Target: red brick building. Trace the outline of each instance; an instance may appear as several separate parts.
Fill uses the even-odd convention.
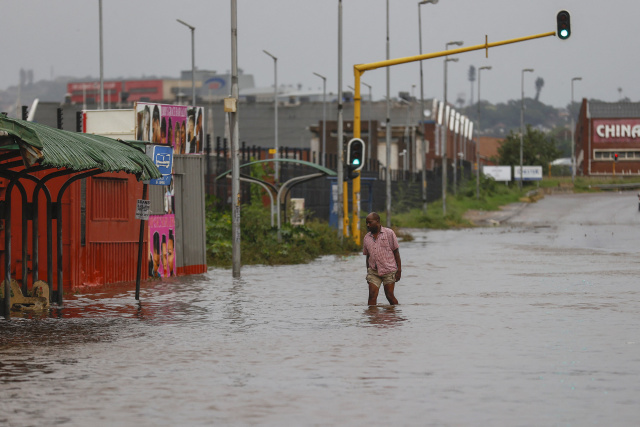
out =
[[[577,169],[577,173],[587,176],[625,176],[635,176],[640,175],[640,103],[625,102],[611,103],[583,99],[575,132],[575,150]]]

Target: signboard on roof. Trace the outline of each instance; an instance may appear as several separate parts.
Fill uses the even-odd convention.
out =
[[[602,142],[635,142],[640,141],[640,119],[593,119],[593,142],[597,143]]]

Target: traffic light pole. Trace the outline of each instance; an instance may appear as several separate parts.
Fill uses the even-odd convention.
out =
[[[487,58],[489,48],[557,35],[555,31],[544,33],[512,39],[489,43],[485,38],[485,43],[478,45],[413,56],[393,59],[370,63],[354,65],[354,75],[355,79],[354,88],[354,130],[353,134],[354,138],[361,138],[361,78],[365,71],[402,64],[469,52],[485,49]],[[354,196],[353,219],[352,230],[359,229],[359,206],[355,201],[359,200],[360,184],[360,175],[353,179]],[[387,159],[387,173],[390,173],[390,159]],[[354,240],[359,244],[359,232],[356,238],[354,233]],[[347,204],[345,199],[344,203]]]

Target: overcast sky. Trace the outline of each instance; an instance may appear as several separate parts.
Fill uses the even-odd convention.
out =
[[[460,61],[448,63],[449,100],[453,101],[461,94],[468,102],[472,94],[468,73],[470,67],[493,66],[491,71],[482,71],[481,97],[494,103],[521,98],[521,69],[534,68],[534,73],[525,74],[525,97],[535,96],[535,78],[542,77],[545,83],[539,100],[557,107],[565,106],[571,101],[571,78],[582,77],[582,81],[574,83],[574,100],[585,97],[614,102],[625,96],[636,102],[640,99],[640,85],[637,81],[639,59],[635,48],[640,38],[640,2],[624,0],[441,0],[436,4],[421,5],[424,53],[443,51],[448,41],[462,40],[466,46],[483,44],[487,34],[489,43],[556,30],[556,12],[562,9],[570,10],[573,34],[567,41],[552,37],[493,48],[486,59],[484,50],[458,55]],[[180,72],[191,67],[191,32],[175,20],[179,18],[195,26],[196,67],[224,73],[231,68],[230,37],[230,0],[103,0],[104,50],[104,78],[140,78],[153,75],[178,77]],[[267,50],[278,57],[278,80],[280,84],[301,85],[306,89],[322,90],[322,80],[311,73],[315,72],[327,76],[327,92],[337,92],[338,0],[238,0],[238,23],[239,67],[255,78],[256,86],[270,86],[273,82],[273,60],[261,51]],[[54,76],[99,77],[99,35],[98,0],[1,0],[3,21],[0,32],[3,41],[0,89],[18,84],[20,68],[33,70],[36,81]],[[343,88],[353,85],[353,65],[386,59],[386,0],[343,0]],[[413,56],[419,53],[418,0],[390,0],[390,58]],[[419,63],[391,67],[391,97],[400,91],[413,92],[419,98]],[[443,98],[443,58],[424,61],[425,98]],[[364,73],[363,81],[373,86],[374,100],[386,95],[386,71],[379,69]],[[477,80],[473,92],[473,100],[477,102]]]

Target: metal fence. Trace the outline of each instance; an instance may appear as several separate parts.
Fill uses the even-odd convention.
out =
[[[214,205],[220,208],[229,207],[231,199],[231,183],[230,176],[216,180],[216,177],[231,169],[231,161],[226,143],[216,145],[216,149],[207,151],[206,194],[212,197]],[[310,217],[329,221],[332,192],[331,185],[335,182],[335,178],[323,177],[296,185],[286,194],[285,198],[304,198],[305,208]],[[422,206],[422,172],[413,173],[403,170],[391,170],[392,208],[396,211],[404,211]],[[386,211],[386,169],[377,161],[371,164],[366,163],[361,173],[361,211]],[[257,147],[250,147],[246,145],[240,151],[241,174],[261,173],[267,175],[274,173],[270,164],[255,165],[252,172],[249,167],[242,168],[242,165],[254,160],[269,158],[268,149]],[[427,171],[427,204],[432,203],[442,197],[442,168]],[[313,168],[305,165],[292,163],[281,163],[280,168],[280,181],[284,182],[290,178],[315,172]],[[459,187],[467,180],[472,179],[472,171],[470,162],[463,162],[457,169],[457,182]],[[309,150],[301,149],[289,150],[285,147],[280,150],[280,157],[294,158],[309,161]],[[240,186],[242,204],[251,203],[251,184],[241,181]],[[337,163],[337,155],[327,155],[327,167],[335,171]],[[448,168],[448,188],[453,189],[453,167]],[[282,216],[286,219],[288,204],[284,201]],[[351,183],[349,183],[348,199],[351,207]]]

